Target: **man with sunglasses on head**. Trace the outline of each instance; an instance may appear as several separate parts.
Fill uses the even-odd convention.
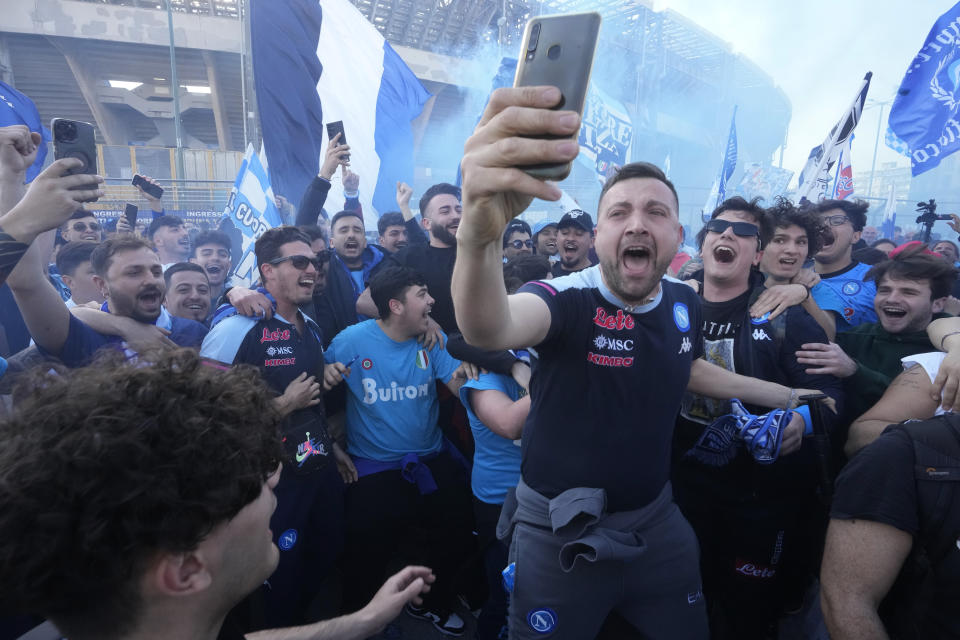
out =
[[[835,316],[838,331],[844,331],[865,322],[877,322],[877,317],[873,307],[873,301],[876,294],[876,284],[863,279],[870,266],[856,261],[852,258],[853,247],[859,239],[866,222],[867,203],[859,200],[825,200],[816,205],[815,214],[819,223],[823,248],[814,256],[815,264],[813,271],[805,270],[795,281],[807,286],[818,305]]]
[[[275,491],[279,503],[270,522],[273,539],[281,551],[279,565],[261,594],[265,601],[263,627],[291,626],[303,622],[307,607],[332,569],[343,545],[343,482],[357,478],[352,462],[329,435],[322,393],[326,387],[321,328],[297,307],[311,300],[320,264],[311,248],[309,238],[295,227],[283,226],[268,230],[256,241],[255,252],[263,288],[258,291],[274,306],[270,317],[250,317],[238,314],[228,305],[222,306],[214,317],[212,327],[200,350],[201,356],[224,365],[248,364],[258,368],[267,384],[279,395],[278,405],[284,417],[283,442],[286,453],[285,470]],[[335,363],[329,366],[345,373],[346,367]]]
[[[782,442],[773,463],[761,465],[742,447],[726,465],[715,466],[695,453],[707,426],[732,411],[731,402],[689,392],[684,397],[673,440],[673,480],[676,500],[696,532],[701,545],[701,567],[712,632],[716,638],[761,638],[773,627],[789,603],[801,602],[815,568],[817,532],[826,520],[817,503],[817,468],[814,448],[802,439],[812,428],[808,407],[800,408],[783,428]],[[758,269],[765,245],[774,233],[770,215],[754,201],[736,197],[723,201],[697,236],[704,271],[694,276],[701,296],[703,353],[706,360],[736,373],[789,386],[819,390],[839,402],[842,394],[840,381],[832,376],[807,374],[794,352],[807,341],[827,339],[823,330],[801,306],[793,306],[777,318],[752,318],[749,309],[764,290],[764,277]],[[751,414],[765,414],[767,409],[746,404]]]
[[[528,255],[533,255],[534,243],[532,236],[532,231],[529,225],[523,220],[516,219],[510,222],[504,232],[503,247],[504,262],[507,262],[519,256]]]

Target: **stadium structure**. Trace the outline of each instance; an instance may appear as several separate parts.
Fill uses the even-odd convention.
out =
[[[739,163],[775,164],[777,151],[783,148],[791,113],[790,101],[766,73],[713,34],[672,10],[656,11],[648,0],[350,0],[383,34],[433,95],[414,125],[417,194],[436,181],[454,181],[462,145],[478,118],[501,56],[515,56],[524,24],[530,16],[591,10],[600,12],[604,19],[593,79],[598,87],[622,104],[633,123],[631,159],[666,165],[680,192],[681,218],[690,223],[699,213],[720,165],[734,105],[738,106]],[[113,187],[104,209],[122,209],[122,201],[136,197],[126,185],[134,172],[168,181],[175,199],[172,209],[210,213],[221,211],[247,142],[259,146],[245,3],[268,0],[155,0],[47,0],[42,3],[7,2],[0,31],[0,78],[34,99],[44,120],[62,116],[96,124],[102,166]],[[599,187],[595,170],[578,162],[563,188],[593,214]],[[171,81],[171,31],[175,46],[177,87]],[[179,104],[181,153],[176,150],[175,104]],[[300,194],[282,194],[296,202]]]

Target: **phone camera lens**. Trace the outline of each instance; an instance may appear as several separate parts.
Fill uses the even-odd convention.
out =
[[[536,50],[541,29],[541,25],[539,23],[531,26],[530,36],[527,50],[532,52]]]
[[[76,140],[77,136],[77,128],[75,123],[69,122],[58,122],[55,128],[55,132],[57,139],[66,142],[71,142]]]

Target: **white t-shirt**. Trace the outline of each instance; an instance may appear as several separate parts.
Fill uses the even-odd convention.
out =
[[[931,382],[934,382],[938,374],[939,368],[946,356],[946,353],[937,351],[907,356],[901,359],[905,371],[915,365],[920,365],[927,374]],[[939,404],[934,415],[938,416],[946,413]]]

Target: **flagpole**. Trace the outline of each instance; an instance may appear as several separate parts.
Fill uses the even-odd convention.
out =
[[[878,102],[880,109],[880,113],[878,121],[877,130],[874,149],[867,195],[868,199],[872,194],[872,187],[874,179],[875,166],[876,162],[880,134],[882,123],[884,106],[886,106],[887,102]]]
[[[862,83],[848,109],[844,112],[844,116],[838,122],[832,133],[828,143],[824,145],[824,151],[819,162],[812,173],[812,177],[805,185],[809,184],[805,191],[796,193],[798,201],[804,199],[809,194],[817,180],[829,158],[830,152],[835,146],[843,127],[842,124],[858,102],[863,91],[864,87],[868,85],[872,76],[872,72],[867,72]]]

